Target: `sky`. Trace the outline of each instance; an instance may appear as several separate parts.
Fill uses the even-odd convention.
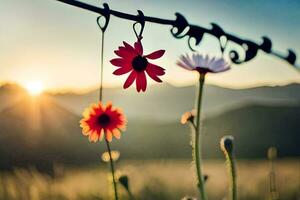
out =
[[[31,81],[40,81],[47,90],[85,90],[95,87],[99,84],[100,70],[100,56],[101,34],[96,23],[97,14],[64,4],[55,0],[0,0],[0,83],[11,82],[16,82],[23,85]],[[111,9],[136,14],[138,9],[143,11],[146,16],[152,16],[169,19],[175,19],[174,13],[179,12],[184,15],[190,23],[209,28],[211,22],[218,23],[225,31],[260,43],[262,36],[266,35],[273,40],[273,49],[285,55],[290,47],[300,56],[300,0],[257,0],[247,1],[225,0],[212,0],[208,1],[198,0],[173,1],[169,0],[110,0],[106,1],[94,0],[81,0],[85,2],[100,6],[104,3],[108,3]],[[219,74],[210,75],[206,78],[208,83],[224,87],[235,88],[246,88],[264,85],[283,85],[291,83],[300,83],[300,73],[287,63],[273,56],[260,52],[255,59],[247,63],[239,65],[233,65],[230,71]],[[166,49],[166,54],[154,63],[166,68],[166,75],[162,77],[163,81],[176,86],[185,86],[197,83],[197,74],[186,71],[176,66],[176,62],[181,54],[191,53],[188,47],[186,38],[180,40],[173,38],[170,32],[170,26],[146,23],[143,38],[143,43],[145,54],[160,49]],[[105,35],[104,68],[104,83],[106,87],[121,87],[128,75],[116,76],[112,74],[115,67],[110,64],[109,60],[116,57],[113,52],[124,40],[132,44],[136,41],[132,26],[134,22],[112,17]],[[196,49],[200,53],[216,56],[221,56],[217,39],[207,35]],[[299,59],[296,64],[300,66]]]

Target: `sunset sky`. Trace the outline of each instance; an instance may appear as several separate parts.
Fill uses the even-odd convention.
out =
[[[96,24],[97,14],[77,8],[52,0],[0,0],[0,83],[15,82],[25,85],[31,81],[40,81],[46,89],[55,90],[67,89],[78,90],[96,87],[99,83],[100,43],[101,34]],[[175,19],[174,12],[181,12],[191,23],[200,25],[204,27],[210,27],[211,22],[217,23],[226,31],[234,33],[243,38],[261,42],[261,36],[267,35],[273,40],[273,49],[284,54],[288,48],[293,49],[300,57],[300,0],[256,0],[250,1],[218,0],[206,1],[198,0],[180,1],[154,0],[150,1],[142,0],[110,0],[102,2],[98,0],[80,0],[85,2],[100,6],[105,2],[109,4],[111,9],[122,11],[133,14],[140,8],[146,16],[154,16],[169,19]],[[225,87],[242,88],[260,85],[281,85],[295,82],[300,83],[300,73],[288,64],[272,56],[260,52],[254,60],[242,65],[234,65],[231,71],[216,75],[211,75],[207,78],[209,83]],[[178,86],[190,85],[196,82],[196,75],[179,68],[175,64],[180,54],[191,52],[188,47],[186,38],[179,40],[172,37],[169,30],[172,27],[146,23],[143,42],[145,54],[162,48],[166,50],[165,56],[154,62],[166,68],[166,75],[162,78],[165,82]],[[112,17],[106,34],[105,47],[105,67],[104,84],[109,87],[121,86],[127,77],[127,75],[117,77],[111,74],[115,68],[108,61],[116,56],[112,53],[124,40],[131,44],[136,41],[132,26],[134,22]],[[207,36],[197,48],[199,52],[220,56],[217,39]],[[300,66],[299,59],[296,64]]]

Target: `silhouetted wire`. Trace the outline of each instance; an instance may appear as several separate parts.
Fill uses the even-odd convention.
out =
[[[191,24],[190,25],[184,16],[179,13],[175,13],[177,19],[173,20],[163,19],[155,17],[141,15],[141,11],[139,11],[138,15],[133,15],[113,10],[110,10],[105,7],[101,8],[85,3],[75,0],[56,0],[58,1],[81,8],[87,10],[103,15],[109,14],[120,18],[139,22],[144,21],[165,25],[172,25],[171,33],[175,38],[179,39],[187,37],[188,39],[188,45],[191,50],[194,51],[192,44],[193,38],[196,46],[200,44],[203,38],[204,34],[208,34],[216,37],[219,41],[221,51],[224,52],[226,48],[230,48],[228,52],[229,58],[232,62],[236,64],[240,64],[251,60],[256,57],[259,50],[284,60],[293,65],[296,69],[300,69],[300,66],[296,66],[296,55],[294,51],[288,48],[287,55],[279,53],[273,50],[272,49],[272,41],[268,37],[264,36],[262,38],[262,42],[258,43],[249,40],[243,39],[232,34],[226,32],[218,25],[214,23],[211,23],[211,28],[206,28]],[[244,53],[244,56],[241,56],[241,52],[234,48],[227,45],[229,41],[237,44]],[[225,39],[225,43],[221,42]]]

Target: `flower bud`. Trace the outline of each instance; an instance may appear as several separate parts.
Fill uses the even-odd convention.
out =
[[[123,175],[118,178],[120,179],[118,179],[121,184],[122,185],[123,185],[126,190],[129,190],[129,180],[127,175]]]
[[[187,124],[185,123],[189,122],[193,123],[195,115],[195,111],[194,110],[192,111],[186,112],[182,115],[181,119],[181,123],[183,124]]]
[[[221,138],[220,145],[221,148],[224,153],[232,154],[233,152],[233,140],[234,140],[233,136],[229,135],[230,136],[224,136]]]
[[[275,147],[269,147],[268,152],[268,158],[271,160],[276,159],[277,155],[277,148]]]

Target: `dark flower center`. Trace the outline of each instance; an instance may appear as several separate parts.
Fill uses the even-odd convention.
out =
[[[132,61],[132,65],[133,69],[139,72],[144,71],[146,68],[148,64],[148,62],[146,58],[141,56],[142,55],[139,55],[135,57]]]
[[[105,114],[100,115],[97,120],[100,125],[103,126],[107,126],[110,122],[110,118],[107,114],[103,113]]]

